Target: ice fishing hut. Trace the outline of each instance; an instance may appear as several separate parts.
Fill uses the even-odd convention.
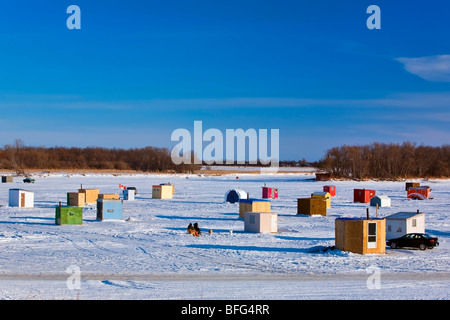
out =
[[[315,175],[315,180],[318,181],[327,181],[331,179],[331,173],[327,172],[316,172]]]
[[[332,185],[326,185],[324,186],[323,187],[323,192],[328,192],[332,198],[333,197],[336,196],[336,186]]]
[[[278,197],[278,188],[268,187],[264,186],[263,188],[262,186],[262,198],[265,199],[277,199]]]
[[[391,200],[388,196],[380,195],[376,195],[370,199],[370,206],[377,206],[378,204],[378,207],[390,207],[391,205]]]
[[[326,200],[322,198],[298,198],[297,201],[297,214],[312,215],[319,215],[326,216],[327,214],[327,207]]]
[[[13,183],[13,176],[2,176],[1,178],[1,182],[4,183]]]
[[[136,187],[126,187],[126,189],[130,190],[134,190],[135,197],[137,194],[138,196],[137,189]]]
[[[335,221],[335,247],[339,250],[362,254],[380,254],[385,252],[386,242],[386,231],[385,227],[386,219],[376,218],[369,219],[365,218],[337,218]]]
[[[34,192],[26,190],[20,189],[9,189],[9,206],[11,207],[32,208],[34,207]]]
[[[118,194],[99,194],[98,199],[116,199],[116,200],[120,199],[120,195]]]
[[[428,186],[422,186],[418,187],[412,187],[408,188],[407,194],[407,198],[417,200],[417,199],[422,200],[424,200],[430,198],[431,188]]]
[[[81,192],[68,192],[67,195],[67,206],[76,206],[81,207],[85,206],[85,200],[86,194]]]
[[[128,189],[126,189],[123,190],[123,200],[130,201],[134,201],[135,199],[135,190],[126,188]]]
[[[98,199],[97,202],[97,220],[118,220],[122,219],[123,211],[123,201],[118,199]]]
[[[354,189],[354,202],[367,203],[369,203],[371,198],[375,196],[376,192],[375,190],[365,189]]]
[[[325,200],[326,204],[326,208],[331,208],[331,195],[327,192],[315,192],[311,194],[311,198],[319,198]]]
[[[172,190],[172,196],[175,192],[175,188],[174,184],[170,183],[163,183],[159,185],[162,185],[171,186]]]
[[[152,188],[152,198],[155,199],[171,199],[173,196],[173,185],[163,184],[161,185],[153,185]]]
[[[255,199],[251,198],[249,199],[241,199],[239,202],[239,217],[241,218],[245,218],[245,213],[248,212],[271,212],[271,204],[270,200],[266,199]]]
[[[97,200],[99,196],[100,190],[98,189],[83,189],[82,185],[81,187],[82,188],[77,191],[80,193],[85,193],[85,203],[96,203]]]
[[[420,187],[420,183],[418,182],[406,182],[405,185],[405,191],[408,191],[409,188],[415,188]]]
[[[241,189],[230,189],[232,190],[228,190],[225,194],[225,202],[233,203],[237,203],[238,202],[242,199],[247,199],[248,197],[248,193]]]
[[[55,207],[55,224],[60,225],[82,225],[83,209],[82,207],[70,206],[61,206],[61,204]]]
[[[400,237],[408,233],[425,233],[425,213],[418,210],[415,212],[399,212],[385,217],[386,221],[386,239],[391,239]]]
[[[261,233],[266,233],[264,232],[273,233],[277,233],[277,222],[278,218],[276,213],[270,212],[245,212],[244,217],[244,232]]]

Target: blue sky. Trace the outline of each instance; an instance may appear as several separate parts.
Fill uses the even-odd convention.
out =
[[[450,7],[449,1],[360,0],[232,1],[207,0],[121,1],[84,0],[32,1],[18,0],[0,4],[0,147],[21,138],[27,145],[46,146],[94,146],[128,148],[148,146],[172,148],[171,133],[179,127],[193,131],[194,120],[203,121],[203,129],[280,129],[280,160],[318,160],[331,147],[346,144],[413,141],[418,144],[441,145],[450,142],[450,22],[447,17]],[[68,30],[66,8],[73,3],[81,8],[81,30]],[[368,30],[366,8],[373,3],[381,8],[381,30]]]

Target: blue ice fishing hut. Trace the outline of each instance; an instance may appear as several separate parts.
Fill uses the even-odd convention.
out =
[[[118,220],[122,219],[123,213],[123,202],[122,200],[114,199],[98,199],[97,202],[97,220]]]

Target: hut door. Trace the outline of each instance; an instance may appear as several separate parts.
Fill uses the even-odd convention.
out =
[[[272,214],[271,221],[271,232],[277,232],[277,216],[276,214]]]
[[[377,224],[375,223],[368,223],[368,231],[367,248],[376,248],[377,246],[377,234],[376,236],[377,230]]]
[[[21,193],[20,196],[21,205],[20,205],[21,207],[25,207],[25,193]]]

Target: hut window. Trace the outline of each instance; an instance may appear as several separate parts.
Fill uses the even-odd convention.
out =
[[[375,223],[368,223],[368,243],[367,247],[370,248],[376,248],[376,232],[377,224]]]
[[[249,222],[253,224],[255,223],[255,216],[254,215],[250,215],[250,221]]]
[[[391,229],[391,225],[388,225],[388,230],[390,233]]]
[[[416,219],[412,219],[412,227],[416,227],[417,226],[417,222]]]
[[[400,227],[399,226],[396,230],[396,232],[402,232],[402,228]]]

